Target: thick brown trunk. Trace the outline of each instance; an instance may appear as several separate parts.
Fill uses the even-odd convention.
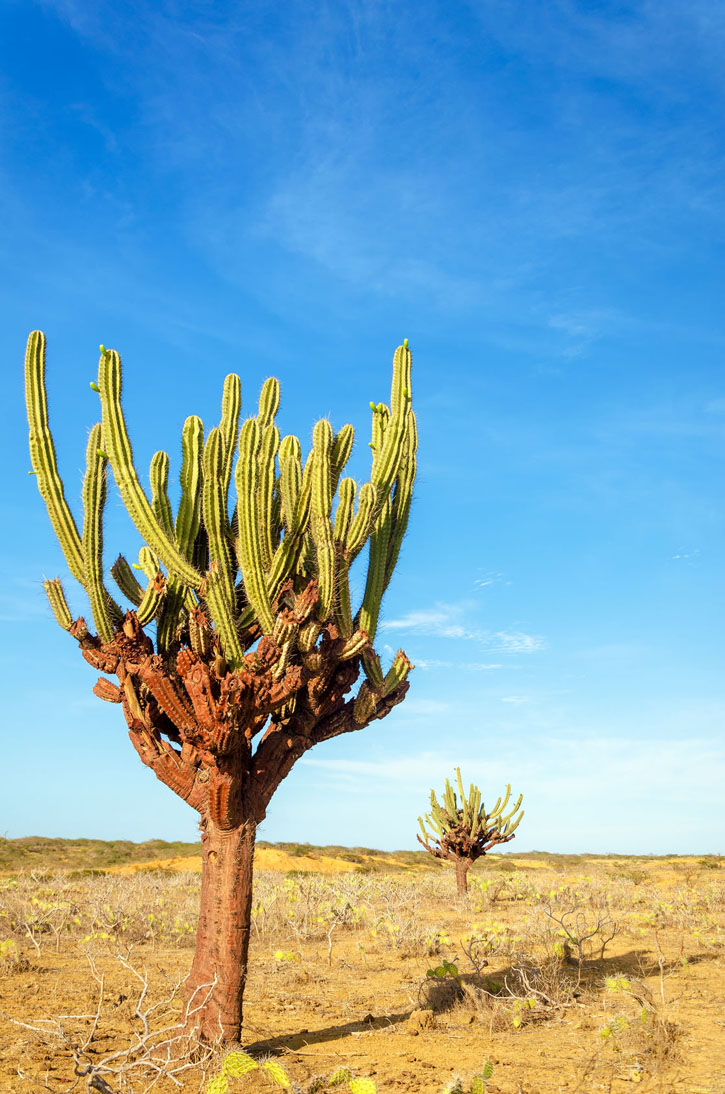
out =
[[[455,864],[456,870],[457,892],[459,896],[465,895],[468,891],[467,878],[468,871],[471,865],[471,861],[467,859],[457,858]]]
[[[241,1035],[243,994],[246,978],[252,902],[253,863],[256,823],[252,818],[232,829],[222,830],[207,818],[202,833],[202,874],[201,901],[195,955],[188,983],[189,1027],[196,1028],[201,1039],[211,1042],[221,1039],[225,1042],[238,1041]]]

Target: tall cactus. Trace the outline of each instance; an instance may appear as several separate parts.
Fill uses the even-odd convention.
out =
[[[467,796],[464,791],[460,769],[456,767],[456,781],[461,803],[447,778],[442,803],[438,802],[435,791],[431,790],[431,812],[418,818],[422,836],[417,834],[417,839],[432,856],[455,862],[458,894],[462,895],[467,892],[467,874],[472,864],[494,846],[511,840],[525,813],[519,810],[523,799],[521,794],[511,808],[506,811],[511,795],[511,786],[507,785],[504,797],[499,797],[491,810],[487,810],[481,799],[481,791],[472,783]],[[427,832],[426,823],[432,831]]]
[[[28,339],[25,367],[32,467],[70,571],[89,595],[95,634],[81,616],[74,620],[59,579],[44,582],[55,620],[77,641],[85,659],[104,674],[93,688],[97,697],[122,706],[132,743],[143,763],[201,815],[203,861],[201,913],[189,990],[196,1002],[190,1010],[204,1039],[239,1039],[250,923],[254,836],[274,791],[299,757],[316,744],[384,717],[405,697],[411,664],[400,650],[385,674],[373,646],[380,608],[406,529],[416,465],[417,433],[411,402],[411,356],[407,341],[394,352],[390,406],[374,406],[371,480],[359,486],[342,475],[353,446],[354,429],[347,424],[335,434],[325,418],[314,425],[312,449],[304,462],[298,437],[281,437],[275,422],[281,396],[276,379],[265,381],[256,413],[240,426],[241,390],[239,376],[225,377],[220,423],[206,434],[198,416],[187,417],[182,433],[179,502],[175,513],[168,492],[170,458],[162,451],[151,460],[148,495],[136,469],[121,400],[121,361],[118,352],[101,347],[97,384],[101,420],[90,432],[83,492],[84,518],[80,532],[65,496],[49,424],[45,383],[45,336],[37,330]],[[129,608],[120,607],[106,588],[103,555],[103,519],[109,465],[122,500],[144,541],[137,565],[120,554],[109,570]],[[360,607],[350,605],[349,569],[367,542],[370,546],[367,582]],[[362,672],[364,677],[356,694],[350,694]]]

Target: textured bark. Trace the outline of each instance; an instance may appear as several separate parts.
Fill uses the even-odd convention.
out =
[[[292,662],[284,656],[281,642],[250,629],[243,638],[248,648],[241,668],[230,670],[219,650],[206,614],[198,607],[193,614],[195,650],[184,644],[171,653],[157,654],[134,612],[127,612],[111,643],[101,643],[80,618],[70,628],[88,662],[105,673],[116,673],[118,685],[102,676],[93,689],[99,698],[122,706],[132,744],[141,760],[160,780],[199,813],[202,833],[202,891],[196,950],[188,985],[188,1026],[206,1042],[234,1042],[240,1039],[251,917],[254,842],[256,830],[279,783],[307,750],[323,740],[360,729],[386,714],[404,698],[409,686],[406,679],[390,692],[373,693],[363,718],[355,710],[355,698],[347,698],[361,672],[361,656],[347,657],[344,642],[332,620],[319,625],[312,650],[298,650]],[[276,605],[279,619],[298,628],[306,624],[317,600],[315,579],[295,594],[291,582],[281,591],[295,610]]]
[[[468,871],[472,863],[470,859],[457,858],[455,862],[457,889],[457,894],[461,896],[466,894],[468,890],[467,877]]]
[[[243,997],[246,979],[252,900],[253,863],[256,822],[248,818],[237,827],[227,830],[219,829],[210,819],[202,823],[202,875],[201,902],[194,959],[187,987],[190,1013],[189,1024],[204,1041],[238,1041],[241,1036]]]

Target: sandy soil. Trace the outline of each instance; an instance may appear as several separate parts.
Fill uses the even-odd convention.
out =
[[[356,864],[325,857],[314,859],[263,848],[257,861],[256,914],[246,998],[244,1049],[257,1059],[277,1057],[298,1090],[310,1091],[313,1079],[343,1066],[376,1082],[378,1091],[439,1094],[455,1074],[463,1077],[463,1091],[486,1060],[493,1065],[489,1094],[552,1094],[559,1091],[632,1091],[725,1094],[725,873],[719,861],[592,859],[585,876],[556,870],[556,862],[518,856],[483,873],[467,899],[456,901],[451,873],[364,874]],[[96,1029],[81,1061],[97,1065],[128,1049],[144,1024],[135,1012],[144,974],[149,986],[139,1012],[163,999],[190,968],[197,866],[183,858],[183,874],[174,874],[174,859],[85,879],[60,876],[5,878],[0,896],[0,936],[6,943],[0,980],[0,1091],[69,1090],[75,1080],[72,1053]],[[608,927],[584,945],[581,966],[544,908],[561,916],[571,906],[582,933],[606,909],[619,928],[600,953]],[[154,1076],[121,1055],[102,1073],[112,1094],[144,1092]],[[219,1058],[180,1074],[181,1087],[162,1077],[153,1090],[202,1090],[221,1062]],[[258,1073],[230,1082],[230,1092],[275,1089]],[[456,963],[461,982],[425,976],[445,959]],[[470,934],[483,940],[475,954],[486,956],[478,974],[463,949]],[[175,1001],[149,1018],[153,1022],[178,1007]],[[516,967],[528,970],[528,987],[519,981]]]

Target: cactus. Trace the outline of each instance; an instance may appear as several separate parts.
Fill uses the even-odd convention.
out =
[[[281,401],[278,381],[265,381],[255,415],[240,425],[241,382],[234,374],[224,380],[220,422],[206,434],[198,416],[187,417],[182,432],[179,500],[175,511],[169,490],[170,456],[159,450],[150,461],[148,494],[137,472],[121,400],[122,374],[119,353],[101,346],[97,385],[102,421],[90,430],[83,493],[84,517],[80,531],[65,496],[49,424],[45,383],[45,337],[39,330],[29,336],[26,358],[26,386],[32,468],[72,576],[84,587],[91,605],[93,628],[72,614],[59,579],[44,582],[54,618],[78,643],[84,658],[104,674],[93,687],[98,698],[122,706],[131,741],[143,763],[200,814],[202,833],[202,903],[196,954],[187,990],[207,1002],[189,1008],[202,1038],[239,1040],[249,932],[254,835],[276,787],[310,746],[384,717],[406,696],[411,663],[401,650],[385,672],[373,647],[379,613],[407,525],[416,464],[417,433],[410,395],[411,355],[406,342],[394,352],[390,406],[374,404],[371,476],[361,487],[343,473],[355,440],[352,425],[336,432],[325,418],[314,425],[312,450],[304,461],[298,437],[281,437],[274,421]],[[128,607],[121,607],[106,588],[103,553],[104,510],[109,466],[121,498],[144,541],[136,564],[119,554],[109,571]],[[361,605],[352,606],[348,571],[369,542],[368,576]]]
[[[431,811],[418,819],[422,835],[418,834],[417,839],[435,858],[448,859],[455,863],[458,895],[467,893],[467,873],[474,861],[487,853],[493,846],[511,841],[525,813],[520,811],[523,795],[519,796],[511,808],[506,812],[512,789],[508,784],[503,800],[500,796],[490,811],[481,800],[481,792],[474,784],[470,784],[468,795],[464,792],[460,769],[456,767],[456,782],[460,800],[447,778],[442,803],[438,802],[435,791],[431,790]]]

